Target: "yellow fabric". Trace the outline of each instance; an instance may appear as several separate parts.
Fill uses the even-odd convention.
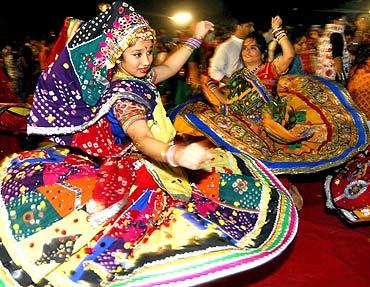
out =
[[[188,200],[192,194],[192,189],[185,173],[181,167],[177,168],[170,167],[167,163],[160,162],[155,160],[147,159],[147,167],[149,171],[154,177],[159,185],[165,190],[174,198],[182,200]],[[156,100],[157,104],[153,112],[153,120],[148,121],[148,126],[156,139],[169,144],[174,138],[176,134],[176,131],[169,118],[167,117],[166,112],[159,96]]]
[[[212,89],[209,89],[207,85],[202,85],[202,90],[205,96],[209,103],[210,103],[215,106],[220,106],[223,104],[220,101],[211,90]]]
[[[41,238],[50,239],[59,236],[59,237],[72,236],[76,234],[81,234],[74,244],[73,253],[80,249],[96,235],[100,231],[100,227],[93,228],[88,222],[88,215],[84,210],[74,211],[74,212],[47,228],[33,235],[26,238],[19,242],[16,242],[12,234],[8,233],[2,237],[2,240],[7,247],[7,250],[15,263],[22,266],[22,267],[31,277],[34,282],[38,282],[44,278],[60,264],[58,263],[52,263],[37,265],[34,263],[42,256],[44,244],[50,243],[39,239]],[[0,225],[5,227],[8,223],[6,222],[7,217],[5,209],[1,209],[3,213],[0,217]]]
[[[81,262],[81,258],[83,258],[88,254],[85,252],[85,248],[81,248],[78,252],[74,253],[69,259],[62,264],[60,265],[52,272],[45,277],[49,282],[53,282],[53,286],[56,287],[76,287],[76,283],[70,280],[65,280],[65,274],[72,274],[77,268],[77,267]],[[106,277],[107,272],[105,269],[105,275],[104,275],[100,273],[101,277],[102,278]]]
[[[0,286],[8,287],[19,286],[14,280],[8,270],[3,266],[1,262],[0,263]]]
[[[153,135],[156,139],[166,143],[170,143],[174,138],[176,134],[176,131],[167,115],[162,103],[160,97],[157,97],[156,102],[157,103],[155,109],[154,107],[153,116],[153,120],[149,120],[148,122],[148,126],[151,131]]]
[[[224,150],[220,148],[213,148],[212,151],[213,159],[209,163],[209,165],[205,166],[204,169],[205,171],[212,172],[213,168],[215,172],[221,173],[225,173],[225,167],[226,165],[229,170],[231,170],[233,174],[242,174],[242,172],[239,168],[237,164],[237,162],[235,158],[232,154],[231,152]]]
[[[8,109],[11,112],[15,114],[18,114],[22,116],[28,116],[30,112],[30,107],[24,106],[26,107],[18,106],[14,106],[16,107],[12,107]]]
[[[70,41],[75,34],[77,30],[78,30],[80,26],[83,21],[70,17],[69,24],[68,23],[67,38],[67,44]]]

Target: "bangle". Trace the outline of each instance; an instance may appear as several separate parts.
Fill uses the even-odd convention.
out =
[[[192,53],[194,49],[187,45],[183,44],[180,45],[185,48],[191,52]]]
[[[192,37],[200,40],[203,40],[203,37],[201,35],[194,33]]]
[[[184,39],[181,43],[181,45],[189,48],[192,50],[196,49],[200,47],[202,43],[202,40],[197,38],[187,38],[189,39]]]
[[[279,46],[282,39],[287,38],[287,35],[285,35],[281,36],[278,40],[277,39]]]
[[[162,162],[167,162],[167,159],[166,154],[169,148],[168,146],[166,149],[161,151],[160,153],[160,157]]]
[[[205,85],[211,92],[215,92],[213,91],[217,90],[218,86],[216,81],[212,80],[209,80]]]
[[[282,27],[280,26],[272,30],[272,33],[274,33],[280,30],[282,30]]]
[[[206,86],[208,87],[213,86],[217,86],[218,82],[214,80],[211,79],[207,81]]]
[[[273,36],[278,43],[279,43],[279,41],[283,38],[287,36],[286,31],[284,30],[280,27],[275,29],[272,31]]]
[[[178,163],[177,165],[174,157],[175,155],[175,150],[177,147],[177,145],[172,145],[167,149],[166,154],[166,159],[168,164],[172,167],[177,167],[179,166]]]

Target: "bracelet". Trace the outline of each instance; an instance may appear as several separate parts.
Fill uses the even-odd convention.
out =
[[[336,80],[340,82],[346,81],[345,80],[345,76],[344,72],[336,72]]]
[[[211,79],[210,81],[209,79],[205,85],[208,87],[216,86],[217,87],[218,82],[214,80]]]
[[[284,35],[280,37],[277,41],[280,46],[280,44],[281,40],[288,37],[286,36],[288,35]]]
[[[169,148],[168,146],[166,149],[161,151],[160,153],[160,157],[162,162],[167,162],[167,159],[166,154]]]
[[[287,36],[286,31],[284,30],[280,27],[277,28],[272,31],[272,33],[274,38],[279,44],[279,41],[283,38]]]
[[[209,80],[205,85],[211,92],[215,92],[213,91],[217,90],[218,86],[218,83],[217,82],[213,80]]]
[[[198,39],[202,41],[203,39],[203,37],[201,35],[194,33],[192,37]]]
[[[171,167],[177,167],[180,165],[176,164],[174,156],[175,156],[175,150],[177,147],[177,145],[172,145],[167,149],[166,154],[166,160]]]
[[[189,45],[181,44],[181,46],[185,48],[191,52],[191,54],[194,50],[194,49],[188,46]]]
[[[202,42],[202,40],[197,38],[188,38],[184,40],[181,43],[181,45],[191,49],[193,50],[199,48],[201,46]]]
[[[278,27],[272,30],[272,34],[273,34],[278,31],[283,29],[282,28],[281,26]]]

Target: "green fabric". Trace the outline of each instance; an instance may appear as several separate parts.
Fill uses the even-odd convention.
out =
[[[82,96],[85,102],[90,106],[94,106],[98,101],[101,97],[106,88],[106,85],[94,79],[90,70],[90,69],[86,63],[94,59],[96,51],[98,51],[100,47],[100,43],[105,41],[106,36],[103,33],[101,36],[92,41],[87,43],[82,46],[77,46],[74,48],[70,49],[71,53],[71,60],[73,64],[80,83],[81,84]],[[100,76],[106,78],[107,74],[107,69],[105,67],[100,70]]]
[[[261,200],[261,188],[262,186],[259,181],[251,177],[248,177],[244,175],[232,174],[221,174],[220,181],[220,198],[228,203],[232,205],[236,202],[240,203],[240,207],[244,208],[251,209],[259,210],[259,203]]]
[[[42,229],[44,229],[52,224],[57,221],[61,219],[61,216],[58,214],[50,203],[48,199],[45,198],[41,192],[35,191],[30,191],[21,196],[18,197],[6,206],[10,215],[10,223],[11,229],[16,240],[21,240],[22,238],[26,238]],[[26,216],[23,214],[28,214],[28,218],[23,218]],[[33,217],[33,221],[29,221],[32,219]]]

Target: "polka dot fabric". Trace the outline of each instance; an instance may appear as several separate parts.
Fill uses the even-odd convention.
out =
[[[117,60],[132,41],[139,39],[146,40],[155,40],[155,32],[150,27],[146,19],[136,12],[133,7],[122,1],[115,1],[107,11],[84,23],[61,53],[54,63],[43,72],[35,91],[34,103],[31,111],[29,123],[27,128],[29,133],[53,135],[69,134],[84,129],[98,121],[103,115],[107,113],[116,99],[105,96],[104,93],[109,83],[108,70],[112,68]]]

